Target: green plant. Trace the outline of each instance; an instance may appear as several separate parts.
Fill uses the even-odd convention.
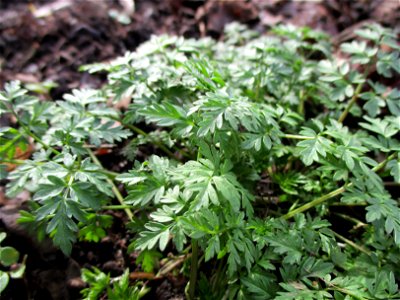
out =
[[[271,30],[274,35],[260,36],[241,25],[234,24],[227,28],[224,41],[218,42],[211,39],[194,40],[166,36],[154,37],[136,50],[108,64],[94,64],[81,68],[90,72],[108,72],[108,83],[100,90],[76,90],[64,96],[64,101],[44,102],[30,95],[16,82],[8,84],[0,97],[2,111],[12,114],[18,123],[16,128],[2,128],[1,137],[5,142],[0,149],[3,161],[21,165],[8,175],[7,194],[12,195],[25,188],[33,192],[33,199],[41,205],[33,212],[36,222],[42,224],[58,246],[68,255],[80,229],[91,222],[90,217],[108,209],[124,209],[131,222],[130,227],[137,235],[131,246],[142,251],[156,250],[191,253],[190,283],[187,290],[188,298],[224,299],[396,299],[400,296],[396,282],[400,277],[400,211],[397,199],[387,190],[386,182],[398,188],[400,180],[400,144],[398,138],[400,127],[400,91],[369,79],[372,71],[387,79],[399,72],[399,48],[395,33],[378,25],[370,25],[356,32],[361,39],[340,45],[348,60],[340,61],[334,56],[327,35],[307,29],[281,25]],[[106,143],[120,146],[122,140],[129,139],[123,152],[133,161],[140,145],[148,145],[145,162],[135,161],[129,173],[117,174],[104,169],[92,149]],[[26,147],[32,139],[37,148],[32,160],[14,160],[15,146]],[[111,104],[127,97],[131,98],[131,105],[123,112],[114,109]],[[338,219],[343,218],[356,225],[351,233]],[[128,194],[124,199],[114,182],[123,183]],[[339,206],[349,207],[344,214],[334,209]],[[119,201],[119,205],[109,205],[112,197]]]
[[[139,284],[135,284],[134,286],[130,286],[129,281],[129,269],[125,270],[122,276],[115,278],[110,278],[110,276],[102,272],[98,269],[94,267],[93,271],[86,269],[82,269],[82,279],[90,286],[82,290],[83,299],[88,300],[94,300],[99,299],[103,292],[106,291],[107,299],[114,300],[126,299],[133,300],[138,300],[142,298],[148,291],[145,287],[139,288]]]
[[[7,271],[0,270],[0,296],[7,286],[9,282],[10,278],[21,278],[25,271],[25,265],[26,257],[24,257],[23,261],[17,268]],[[19,259],[19,252],[15,248],[8,246],[0,246],[0,266],[9,267],[17,263]],[[6,237],[6,233],[2,232],[0,234],[0,244]]]

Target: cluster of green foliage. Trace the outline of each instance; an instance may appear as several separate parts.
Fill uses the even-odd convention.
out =
[[[86,269],[82,269],[82,279],[90,286],[82,290],[83,300],[88,300],[99,299],[100,296],[102,296],[104,291],[106,291],[107,299],[112,300],[122,300],[120,299],[138,300],[146,294],[147,290],[144,288],[139,289],[138,285],[131,286],[129,280],[129,271],[127,268],[121,277],[117,278],[113,278],[111,279],[109,275],[107,275],[97,268],[94,268],[93,271]]]
[[[327,35],[309,29],[282,25],[273,28],[271,34],[262,36],[238,24],[227,26],[223,42],[204,38],[197,40],[166,36],[154,37],[136,50],[108,64],[95,64],[83,67],[87,72],[108,72],[108,83],[100,90],[74,90],[62,100],[49,102],[30,95],[18,82],[9,83],[0,95],[0,111],[13,115],[19,126],[1,129],[0,159],[20,166],[8,175],[7,193],[11,197],[25,188],[33,193],[32,212],[22,212],[21,222],[33,222],[39,232],[45,230],[64,253],[69,254],[77,237],[98,241],[104,234],[111,221],[101,216],[106,209],[125,209],[130,222],[127,227],[136,235],[130,247],[148,254],[168,251],[191,254],[189,297],[207,299],[398,299],[400,295],[396,281],[400,280],[400,202],[387,190],[386,182],[397,188],[400,181],[400,90],[367,79],[372,69],[382,78],[390,78],[400,72],[399,49],[396,34],[378,25],[370,25],[356,32],[360,39],[341,45],[340,50],[349,59],[337,60]],[[92,149],[106,143],[125,147],[121,151],[133,164],[128,173],[116,174],[104,169]],[[84,290],[84,296],[103,292],[111,279],[99,270],[84,272],[87,281],[97,282],[98,290]],[[17,148],[24,149],[32,140],[37,148],[31,159],[19,161],[13,157]],[[338,217],[354,223],[353,231],[339,234],[331,224]],[[132,101],[123,113],[111,105],[127,97]],[[144,144],[149,150],[144,161],[135,160]],[[349,207],[348,213],[333,215],[337,206]],[[120,293],[138,293],[126,287],[125,277]],[[115,182],[124,185],[127,195],[123,198]],[[146,255],[147,269],[153,269],[154,261]],[[109,205],[114,197],[121,205]],[[267,197],[259,188],[267,189]]]

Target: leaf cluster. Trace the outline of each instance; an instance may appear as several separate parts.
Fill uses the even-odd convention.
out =
[[[398,187],[400,182],[400,91],[384,84],[399,73],[399,46],[394,32],[373,23],[357,31],[358,39],[339,46],[345,61],[335,58],[328,36],[310,29],[283,25],[272,28],[271,35],[263,36],[238,24],[228,26],[223,40],[202,39],[196,40],[167,36],[153,37],[136,50],[108,64],[93,64],[81,68],[88,72],[107,72],[108,82],[101,90],[74,90],[60,101],[46,102],[32,96],[17,82],[9,83],[0,95],[0,110],[15,116],[17,126],[2,128],[0,153],[2,160],[21,164],[18,168],[7,175],[9,196],[26,188],[32,192],[36,207],[30,216],[25,213],[24,218],[42,226],[64,252],[70,253],[76,238],[97,241],[102,238],[111,221],[100,212],[107,209],[112,198],[116,198],[131,218],[133,209],[137,211],[128,227],[136,235],[130,247],[142,252],[137,260],[147,272],[155,269],[158,252],[186,253],[192,250],[195,262],[200,262],[200,278],[196,286],[198,295],[205,299],[396,299],[400,297],[397,283],[400,277],[400,216],[399,199],[387,186]],[[139,159],[128,172],[117,174],[105,170],[91,149],[106,144],[120,146],[125,143],[123,152],[129,160]],[[94,299],[104,292],[111,279],[99,270],[85,272],[86,279],[93,287],[84,291],[85,298]],[[16,161],[15,155],[18,149],[26,149],[32,142],[37,148],[31,160]],[[121,285],[114,288],[115,298],[132,292],[123,278]],[[127,111],[119,112],[112,104],[127,98],[131,101]],[[337,213],[337,206],[360,207],[356,212]],[[127,196],[123,198],[112,180],[124,186]],[[139,146],[154,150],[138,156]],[[348,229],[337,217],[356,224]],[[371,81],[371,72],[387,80]],[[198,245],[202,256],[196,260],[194,245]]]

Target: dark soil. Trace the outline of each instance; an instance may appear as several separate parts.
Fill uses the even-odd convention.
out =
[[[59,86],[51,91],[51,96],[56,99],[72,88],[99,87],[106,79],[101,75],[91,75],[77,71],[80,65],[109,60],[129,50],[133,50],[152,35],[166,33],[194,37],[210,36],[220,39],[225,24],[234,21],[242,22],[263,33],[275,24],[288,22],[298,25],[306,25],[314,29],[321,29],[333,36],[334,41],[339,42],[352,38],[353,30],[366,22],[374,21],[389,27],[400,29],[400,2],[393,0],[342,1],[338,0],[296,2],[276,0],[228,1],[148,0],[135,0],[134,12],[126,0],[0,0],[0,88],[7,81],[16,79],[26,82],[54,81]],[[79,291],[85,286],[80,277],[80,268],[96,266],[116,277],[127,267],[133,272],[141,270],[135,263],[135,253],[127,254],[127,248],[132,237],[126,235],[124,213],[112,212],[115,221],[108,232],[108,236],[97,243],[80,242],[75,245],[71,257],[67,258],[47,240],[41,243],[35,241],[26,229],[17,224],[18,210],[26,208],[29,195],[25,194],[17,199],[5,199],[4,187],[0,187],[0,231],[8,231],[8,236],[4,244],[15,246],[27,259],[26,277],[22,280],[12,280],[0,299],[33,299],[80,299]],[[184,299],[185,278],[168,275],[161,279],[150,281],[151,293],[145,299]],[[132,20],[129,24],[122,24],[110,16],[114,11],[127,16]],[[111,153],[101,158],[107,166],[116,156]]]

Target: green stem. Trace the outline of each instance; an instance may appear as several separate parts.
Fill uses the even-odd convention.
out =
[[[283,216],[281,217],[284,219],[289,219],[296,215],[296,214],[301,213],[324,202],[330,199],[343,193],[350,184],[343,186],[331,192],[313,200],[313,201],[307,203],[289,212]]]
[[[124,202],[123,196],[122,196],[117,187],[111,179],[107,178],[107,182],[112,186],[112,190],[115,196],[120,203],[121,205],[125,205]],[[96,164],[103,169],[104,169],[101,163],[98,159],[94,154],[92,150],[87,148],[86,150],[87,150],[89,155],[95,164]],[[132,211],[128,208],[124,208],[125,211],[128,217],[132,222],[133,219],[133,215]]]
[[[352,183],[348,183],[337,189],[331,192],[313,200],[312,201],[301,206],[296,209],[293,210],[282,216],[283,219],[289,219],[296,215],[296,214],[301,213],[322,203],[328,200],[341,194],[349,187],[353,185]],[[377,172],[383,168],[386,164],[389,161],[394,158],[398,154],[394,153],[389,156],[383,161],[373,168],[372,171]]]
[[[368,255],[371,255],[371,252],[361,246],[358,245],[352,241],[339,234],[335,232],[332,233],[336,236],[334,237],[336,237],[344,242],[355,249]]]
[[[299,101],[298,108],[298,112],[300,115],[304,115],[304,111],[305,95],[304,90],[301,90],[299,94]]]
[[[16,142],[21,138],[22,135],[23,134],[19,133],[10,141],[8,146],[1,151],[5,153],[12,147],[15,146]]]
[[[198,244],[197,240],[192,239],[192,248],[191,267],[190,273],[189,292],[189,298],[190,300],[194,300],[195,298],[195,290],[197,277],[198,261]]]
[[[147,133],[141,129],[131,124],[127,124],[123,122],[118,118],[111,117],[111,119],[112,119],[119,122],[125,127],[131,130],[140,135],[147,136],[148,136],[148,133]],[[158,141],[154,141],[154,144],[158,147],[165,153],[170,157],[176,159],[176,158],[173,152],[170,151],[165,145]],[[174,149],[179,152],[182,156],[189,158],[191,158],[192,157],[181,149],[176,146],[174,146]]]
[[[68,182],[67,188],[64,193],[64,197],[62,198],[67,199],[68,197],[68,195],[70,191],[72,184],[74,181],[74,176],[68,175],[70,176]]]
[[[384,160],[372,169],[372,171],[377,172],[383,168],[390,160],[394,159],[397,155],[397,153],[394,153],[390,155]]]
[[[25,133],[31,137],[38,143],[42,145],[45,149],[49,150],[55,154],[56,155],[58,155],[62,153],[50,146],[45,143],[34,133],[21,121],[18,115],[15,111],[11,105],[9,108],[11,112],[16,119],[19,125],[24,129]]]
[[[133,207],[130,205],[105,205],[107,206],[102,206],[101,209],[104,210],[116,210],[129,209]]]
[[[188,255],[184,255],[177,257],[172,260],[169,261],[164,265],[163,266],[156,275],[156,277],[163,277],[165,276],[180,265],[189,257],[192,255],[190,254]]]
[[[338,120],[339,123],[343,123],[353,105],[355,104],[358,99],[360,93],[365,82],[366,81],[363,81],[358,84],[354,93],[352,97],[347,106],[340,116]],[[368,75],[369,71],[369,66],[367,66],[363,76],[365,79]]]
[[[367,206],[368,204],[367,202],[351,203],[335,202],[330,204],[332,205],[330,206],[341,206],[345,207],[345,206],[349,207],[358,206]]]
[[[349,216],[345,214],[339,213],[333,213],[336,215],[340,217],[345,220],[346,220],[355,224],[354,229],[356,228],[363,227],[367,226],[367,224],[353,217]]]
[[[110,178],[113,179],[119,175],[121,174],[115,172],[104,169],[100,170],[95,171],[98,172],[99,172],[104,174]]]
[[[346,289],[338,287],[331,285],[331,288],[328,289],[333,290],[335,290],[341,292],[354,298],[354,299],[361,300],[367,300],[366,298],[359,296],[356,294]]]
[[[284,134],[284,136],[282,137],[289,139],[307,140],[311,140],[316,138],[314,137],[304,136],[300,135],[288,134]]]
[[[0,163],[7,163],[16,165],[20,165],[25,163],[25,160],[17,159],[3,159]]]
[[[263,51],[261,56],[261,60],[260,71],[257,75],[256,78],[255,86],[256,84],[255,91],[256,89],[255,95],[255,99],[256,101],[260,101],[259,96],[260,98],[260,94],[261,84],[262,80],[265,73],[264,70],[264,61],[265,51]]]
[[[138,299],[140,299],[144,297],[151,289],[147,287],[145,286],[147,285],[143,285],[140,290],[138,296],[137,300]]]

